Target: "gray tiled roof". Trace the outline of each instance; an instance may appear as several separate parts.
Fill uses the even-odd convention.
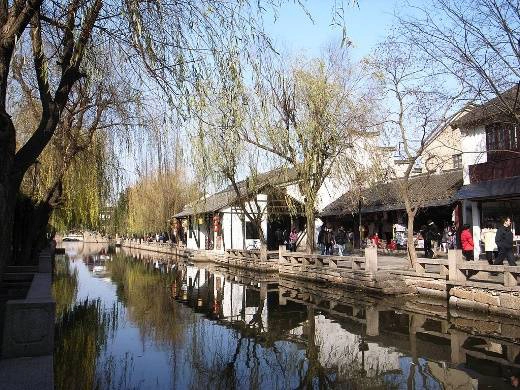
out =
[[[209,213],[225,208],[236,203],[238,199],[235,190],[231,184],[228,187],[221,191],[189,204],[179,213],[173,216],[179,218],[193,215]],[[296,181],[296,175],[294,170],[279,168],[258,175],[255,180],[254,190],[250,191],[247,190],[247,179],[237,183],[241,197],[247,197],[252,193],[257,193],[260,189],[270,185],[280,185],[290,183]]]
[[[395,180],[387,183],[379,183],[369,188],[363,189],[358,193],[351,191],[344,194],[339,198],[324,208],[320,215],[323,217],[344,215],[358,212],[358,203],[361,196],[362,203],[362,213],[392,210],[401,210],[405,208],[404,203],[400,194],[399,182]],[[413,177],[409,181],[410,191],[414,200],[423,207],[431,207],[449,204],[455,201],[456,193],[463,183],[462,170],[451,170],[435,174],[424,174]]]
[[[474,107],[465,114],[453,122],[454,127],[467,127],[475,125],[484,125],[499,121],[506,122],[510,122],[515,120],[510,109],[516,110],[516,112],[520,111],[520,90],[518,86],[515,86],[497,96],[483,104]]]

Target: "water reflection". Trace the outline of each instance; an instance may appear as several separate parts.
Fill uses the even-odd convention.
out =
[[[112,255],[104,261],[104,278],[95,278],[93,264],[100,248],[78,248],[69,243],[71,280],[77,279],[77,294],[70,287],[62,289],[69,313],[58,327],[57,344],[75,348],[57,348],[56,366],[61,378],[80,375],[81,368],[85,371],[84,388],[205,388],[299,389],[320,388],[468,388],[511,388],[520,369],[520,328],[511,320],[473,317],[466,313],[448,313],[442,303],[409,299],[379,299],[326,286],[300,283],[268,275],[207,264],[196,266],[164,256],[141,253]],[[57,388],[79,388],[64,379],[57,381]],[[81,347],[89,352],[77,354]]]

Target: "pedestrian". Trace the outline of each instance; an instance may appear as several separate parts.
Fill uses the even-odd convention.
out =
[[[481,240],[484,245],[484,250],[486,255],[486,259],[491,266],[496,257],[495,253],[497,250],[496,242],[495,242],[497,230],[498,229],[494,229],[491,223],[488,223],[484,229],[482,229],[481,236]]]
[[[343,226],[340,226],[336,234],[334,239],[338,248],[338,255],[342,257],[345,249],[345,245],[347,241],[347,234]]]
[[[495,242],[498,248],[498,254],[496,259],[494,263],[496,265],[502,265],[505,257],[510,265],[515,266],[516,262],[513,255],[513,234],[511,230],[511,221],[510,217],[506,217],[502,219],[502,225],[498,229],[496,235]]]
[[[283,244],[284,239],[283,234],[283,233],[280,227],[278,226],[275,232],[276,245],[277,247]]]
[[[428,223],[425,240],[425,256],[428,258],[432,258],[436,257],[436,251],[437,243],[439,239],[439,231],[437,225],[431,220],[429,220]]]
[[[456,248],[456,244],[457,238],[456,230],[455,226],[451,225],[449,228],[448,237],[448,245],[449,249],[454,249]]]
[[[448,253],[449,239],[450,231],[450,227],[447,223],[445,227],[443,230],[441,241],[441,244],[442,250],[444,253]]]
[[[290,251],[293,252],[297,251],[296,250],[296,245],[298,237],[298,235],[296,229],[297,228],[293,228],[289,236],[290,247]]]
[[[465,224],[461,233],[461,241],[462,251],[465,258],[469,261],[474,259],[474,245],[472,233],[470,229],[470,225],[469,224]]]
[[[325,254],[328,255],[332,255],[333,253],[334,237],[331,228],[327,227],[324,234]]]
[[[379,246],[380,239],[378,233],[377,232],[373,234],[375,235],[373,235],[371,240],[374,247],[378,248]]]
[[[325,254],[325,249],[326,249],[324,240],[325,232],[326,228],[325,225],[322,225],[318,235],[317,241],[319,249],[320,249],[320,254],[323,255]]]

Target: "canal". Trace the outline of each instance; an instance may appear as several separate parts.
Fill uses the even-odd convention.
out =
[[[320,389],[324,388],[355,389],[505,389],[517,387],[520,373],[520,329],[514,320],[479,317],[470,313],[448,313],[442,302],[419,301],[412,298],[380,299],[321,285],[313,285],[279,278],[275,275],[249,272],[208,264],[193,264],[145,253],[120,251],[107,255],[104,247],[78,243],[67,243],[65,256],[57,256],[54,289],[57,305],[55,364],[56,389]]]

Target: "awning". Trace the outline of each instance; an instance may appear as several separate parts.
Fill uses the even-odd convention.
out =
[[[467,199],[473,199],[496,198],[510,196],[520,196],[520,176],[510,178],[491,180],[463,186],[459,190],[456,196],[456,198],[460,200]]]

